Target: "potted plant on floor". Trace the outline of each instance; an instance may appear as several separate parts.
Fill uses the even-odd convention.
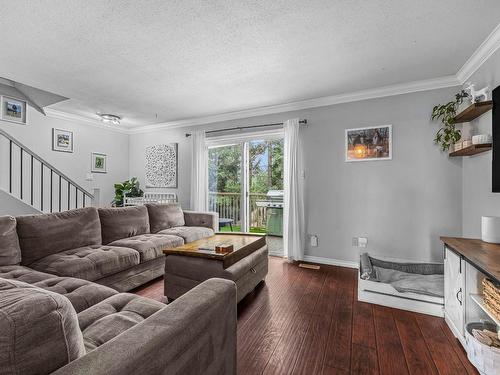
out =
[[[141,197],[145,194],[140,188],[139,182],[135,176],[129,180],[125,181],[122,183],[118,183],[114,185],[115,191],[115,196],[112,202],[112,207],[122,207],[124,203],[124,199],[125,195],[128,197]]]

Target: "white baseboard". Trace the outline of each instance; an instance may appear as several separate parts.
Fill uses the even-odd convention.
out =
[[[359,264],[357,262],[341,260],[329,258],[311,256],[309,255],[304,255],[302,260],[307,262],[323,264],[328,265],[332,265],[336,266],[352,268],[357,269],[359,268]]]

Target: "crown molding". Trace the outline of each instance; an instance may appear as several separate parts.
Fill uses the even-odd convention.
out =
[[[474,52],[471,56],[460,69],[457,73],[456,76],[460,83],[460,84],[464,84],[484,63],[486,61],[500,48],[500,23],[489,35]]]
[[[55,110],[47,108],[46,111],[49,116],[63,119],[83,122],[112,131],[128,134],[134,134],[145,133],[191,126],[195,126],[213,123],[294,111],[329,106],[338,104],[419,92],[463,85],[500,47],[500,23],[480,45],[456,74],[442,77],[386,86],[365,90],[281,104],[219,114],[173,121],[130,128],[118,127],[106,124],[96,119]]]
[[[455,75],[451,75],[432,79],[423,80],[400,84],[390,85],[377,88],[330,96],[293,102],[282,104],[220,114],[207,116],[149,125],[129,129],[130,134],[144,133],[176,128],[200,125],[246,118],[301,110],[351,102],[411,93],[438,89],[450,87],[459,86],[460,84]]]
[[[95,127],[107,130],[114,132],[125,134],[129,134],[129,129],[125,128],[121,126],[107,124],[97,119],[92,118],[81,115],[70,113],[46,107],[44,110],[47,116],[53,118],[61,119],[63,120],[84,123]]]

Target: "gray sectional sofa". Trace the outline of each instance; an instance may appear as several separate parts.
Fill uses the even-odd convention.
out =
[[[34,270],[59,276],[73,277],[95,282],[122,292],[130,290],[164,274],[164,257],[162,252],[164,248],[178,246],[191,241],[213,235],[217,229],[218,218],[216,213],[202,213],[182,211],[178,205],[154,205],[119,208],[98,209],[90,207],[51,214],[22,216],[16,218],[17,224],[16,228],[22,255],[21,264]],[[12,262],[16,265],[20,262]]]
[[[162,375],[215,375],[236,374],[236,285],[230,281],[221,279],[209,279],[168,305],[129,293],[117,293],[86,309],[77,314],[69,299],[59,294],[20,281],[0,279],[0,375],[27,375],[130,375],[135,374]]]
[[[229,280],[211,279],[199,285],[168,305],[140,296],[124,292],[163,274],[164,270],[163,248],[211,235],[217,228],[217,214],[184,212],[176,205],[152,205],[148,207],[108,209],[85,208],[52,214],[12,217],[0,217],[0,374],[170,374],[236,374],[236,285]]]

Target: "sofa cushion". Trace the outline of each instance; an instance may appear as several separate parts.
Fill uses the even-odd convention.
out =
[[[17,217],[17,230],[19,237],[22,256],[22,265],[29,265],[34,262],[49,255],[61,252],[66,250],[101,244],[101,229],[97,209],[92,207],[87,207],[58,213],[23,216]]]
[[[219,231],[219,214],[216,212],[208,212],[188,211],[184,211],[185,226],[198,227],[205,227],[213,229],[215,232]]]
[[[99,215],[101,223],[102,233],[102,244],[109,244],[114,241],[147,233],[150,233],[148,213],[146,207],[142,206],[132,206],[134,207],[112,208],[103,208],[99,209]]]
[[[47,290],[63,295],[68,298],[77,312],[79,312],[117,293],[114,289],[85,280],[67,277],[60,277],[50,274],[41,272],[22,266],[0,266],[0,278],[24,282],[41,288]]]
[[[151,299],[127,293],[120,293],[105,300],[78,314],[79,325],[83,334],[83,338],[87,352],[98,347],[146,319],[155,313],[166,307],[166,305]]]
[[[24,282],[30,284],[55,277],[54,275],[37,271],[27,267],[17,265],[19,266],[0,266],[0,278],[9,279]]]
[[[114,241],[109,244],[111,246],[126,247],[131,248],[139,252],[141,263],[147,261],[163,256],[163,250],[169,248],[180,246],[184,244],[183,238],[177,236],[162,234],[144,234],[141,235]]]
[[[106,246],[87,246],[50,255],[29,265],[36,270],[60,276],[73,277],[80,278],[91,281],[97,280],[101,278],[127,269],[135,265],[139,264],[140,258],[139,253],[133,249],[120,247]]]
[[[178,227],[166,229],[157,233],[162,234],[166,234],[178,236],[183,238],[186,243],[192,242],[204,238],[209,237],[214,235],[214,231],[212,229],[204,227],[190,227],[184,226],[182,227]]]
[[[17,233],[16,228],[16,218],[9,216],[0,217],[0,266],[15,265],[19,264],[21,261],[21,252]]]
[[[91,282],[86,280],[68,277],[53,277],[34,283],[33,285],[41,288],[64,296],[69,299],[77,313],[82,311],[118,293],[117,291],[108,287]]]
[[[21,374],[25,375],[38,374],[48,374],[52,372],[85,354],[85,348],[76,313],[68,299],[62,296],[19,281],[0,279],[0,373],[5,374]]]
[[[179,204],[173,203],[168,204],[146,204],[149,216],[150,226],[151,233],[156,233],[164,229],[167,229],[173,227],[185,226],[184,214],[182,209]]]

